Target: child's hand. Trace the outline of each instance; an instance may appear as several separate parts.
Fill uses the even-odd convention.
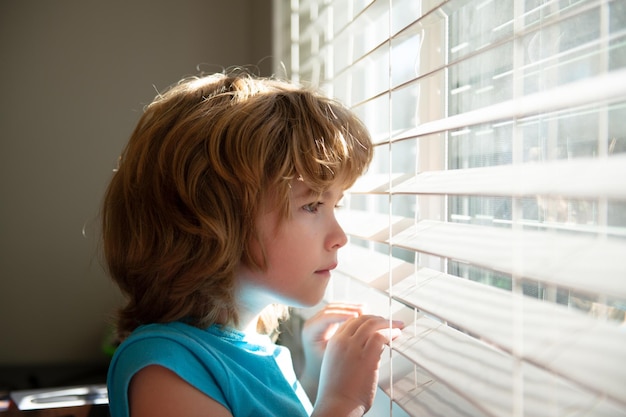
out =
[[[335,333],[338,327],[347,320],[358,317],[362,314],[362,305],[350,304],[331,303],[327,305],[304,323],[301,336],[303,349],[305,360],[305,366],[300,381],[311,400],[315,401],[319,380],[320,371],[323,357],[328,342]]]
[[[314,415],[331,415],[362,416],[372,405],[376,391],[378,379],[378,370],[381,354],[386,343],[400,335],[402,326],[401,322],[392,322],[392,329],[389,328],[390,321],[379,316],[363,315],[345,323],[339,327],[334,335],[328,342],[322,365],[317,401]]]
[[[327,305],[304,323],[302,334],[302,341],[307,365],[310,363],[319,370],[326,347],[327,343],[335,333],[340,324],[344,323],[346,320],[358,317],[362,314],[362,306],[354,304],[343,304],[333,303]]]

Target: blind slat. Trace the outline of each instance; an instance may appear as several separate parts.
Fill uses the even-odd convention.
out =
[[[389,239],[390,233],[397,234],[409,228],[415,223],[413,219],[409,219],[401,216],[390,216],[367,212],[359,211],[346,211],[337,212],[337,218],[347,234],[356,237],[377,242],[385,242]]]
[[[393,397],[395,403],[408,412],[420,416],[435,415],[449,417],[484,417],[488,415],[461,396],[410,360],[401,355],[396,355],[390,360],[387,352],[383,352],[380,370],[379,385],[386,394]]]
[[[391,278],[394,284],[398,283],[415,272],[415,265],[387,255],[374,251],[370,251],[357,246],[353,246],[347,248],[339,253],[339,263],[337,269],[338,272],[357,280],[378,291],[387,294]]]
[[[398,246],[443,257],[464,261],[522,278],[527,278],[592,294],[607,294],[626,300],[626,289],[622,280],[626,275],[626,263],[614,261],[626,255],[626,242],[616,239],[584,237],[555,232],[551,233],[478,226],[424,220],[393,237],[393,243]]]
[[[602,159],[580,159],[542,163],[533,163],[440,171],[423,172],[403,182],[389,190],[391,193],[461,195],[510,196],[520,197],[541,195],[546,196],[557,196],[567,198],[594,198],[626,199],[626,154]]]
[[[490,416],[498,417],[509,414],[517,396],[524,397],[522,416],[545,416],[548,412],[552,415],[567,415],[573,410],[579,411],[581,415],[608,416],[626,415],[620,405],[563,380],[558,376],[526,363],[518,363],[515,358],[498,351],[443,324],[436,323],[426,318],[422,318],[406,328],[403,335],[394,341],[393,348],[424,368],[428,372]],[[516,378],[520,380],[523,392],[517,392]]]
[[[619,100],[623,100],[626,95],[626,70],[622,69],[594,77],[581,80],[547,90],[491,105],[474,110],[424,123],[413,128],[395,135],[390,141],[395,141],[408,138],[425,136],[437,133],[461,129],[477,125],[524,118],[544,113],[594,104],[608,104]]]

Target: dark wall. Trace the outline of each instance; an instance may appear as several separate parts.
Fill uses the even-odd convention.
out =
[[[271,0],[116,0],[110,1],[68,0],[46,1],[24,0],[3,0],[0,4],[0,367],[24,364],[85,363],[106,361],[101,345],[111,313],[121,300],[117,291],[105,275],[98,256],[97,217],[102,194],[121,150],[146,104],[161,90],[184,76],[196,74],[198,69],[209,72],[235,65],[259,64],[263,74],[268,76],[271,66]]]

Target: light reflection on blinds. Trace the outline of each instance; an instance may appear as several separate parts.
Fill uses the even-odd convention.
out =
[[[626,3],[620,0],[275,0],[284,41],[277,51],[277,72],[322,88],[353,108],[368,126],[377,144],[373,166],[346,196],[347,209],[338,213],[351,242],[341,253],[340,269],[328,293],[328,298],[366,302],[373,313],[391,315],[410,324],[383,360],[379,384],[393,402],[388,414],[418,416],[626,416],[626,262],[626,43]]]

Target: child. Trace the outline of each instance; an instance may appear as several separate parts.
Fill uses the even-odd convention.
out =
[[[394,329],[385,333],[389,320],[361,314],[359,307],[334,305],[324,309],[306,324],[304,334],[306,365],[299,383],[296,379],[288,350],[268,338],[283,316],[280,305],[303,307],[319,304],[337,261],[337,250],[347,242],[333,212],[343,193],[370,164],[373,148],[365,127],[349,110],[317,93],[276,80],[259,78],[243,73],[230,73],[183,80],[149,104],[131,137],[107,191],[103,207],[103,248],[109,272],[128,300],[116,323],[123,340],[110,365],[108,383],[112,417],[207,416],[362,416],[371,406],[376,388],[378,364],[384,344],[399,333],[400,323],[393,323]]]

